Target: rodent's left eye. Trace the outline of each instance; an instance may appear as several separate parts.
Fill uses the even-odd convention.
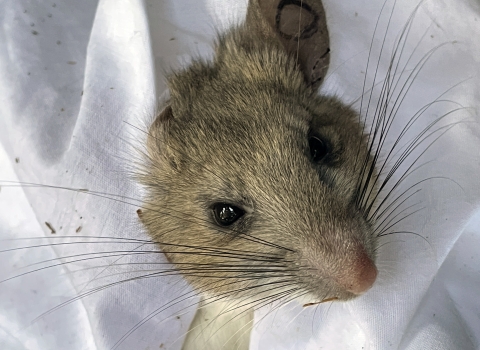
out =
[[[217,203],[213,205],[213,211],[216,223],[221,226],[228,226],[232,224],[236,221],[242,216],[246,213],[241,209],[233,205],[226,203]]]
[[[309,142],[310,154],[314,162],[318,162],[322,160],[328,153],[329,151],[328,147],[325,141],[316,136],[312,136],[309,138]]]

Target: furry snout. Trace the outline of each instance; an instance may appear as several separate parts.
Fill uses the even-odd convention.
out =
[[[361,248],[356,252],[356,256],[352,260],[350,266],[346,266],[344,270],[339,272],[334,278],[338,284],[344,287],[347,291],[359,296],[370,289],[375,281],[377,276],[377,270],[375,265],[371,258],[366,254],[363,248]]]
[[[312,246],[306,247],[304,251],[303,264],[308,266],[307,270],[310,271],[310,280],[306,282],[310,291],[315,295],[323,299],[328,298],[333,298],[341,300],[348,300],[364,293],[371,288],[376,280],[378,272],[374,262],[373,257],[370,257],[362,243],[357,241],[343,244],[343,249],[322,246],[322,247],[317,246],[316,249]],[[341,253],[337,251],[341,249]]]

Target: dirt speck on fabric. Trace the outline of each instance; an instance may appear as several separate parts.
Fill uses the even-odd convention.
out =
[[[45,225],[50,229],[51,233],[51,234],[55,234],[56,232],[56,231],[52,225],[48,222],[45,222]]]

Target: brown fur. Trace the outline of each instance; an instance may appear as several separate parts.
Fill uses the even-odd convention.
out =
[[[363,252],[374,262],[376,242],[363,208],[355,204],[363,162],[369,159],[367,143],[357,114],[335,98],[318,96],[315,88],[325,75],[328,61],[328,34],[321,1],[304,0],[318,15],[318,29],[313,36],[298,41],[281,37],[271,23],[272,13],[278,9],[279,0],[257,1],[250,2],[247,21],[219,37],[215,57],[211,63],[199,59],[182,71],[177,72],[168,77],[170,97],[166,107],[150,128],[148,143],[148,160],[141,178],[148,191],[145,207],[141,218],[148,232],[191,284],[202,294],[239,300],[288,291],[293,295],[307,294],[312,303],[328,298],[349,299],[356,296],[338,281],[358,272],[357,252]],[[218,202],[232,203],[246,211],[245,215],[230,227],[219,227],[213,219],[211,206]],[[331,153],[317,165],[310,160],[308,138],[313,131],[329,142]],[[290,17],[282,20],[295,21],[298,15],[294,8],[289,8]]]

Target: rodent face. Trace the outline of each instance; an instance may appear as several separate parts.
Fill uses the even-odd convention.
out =
[[[150,163],[143,181],[147,186],[148,196],[142,220],[149,233],[188,281],[199,291],[216,296],[239,298],[288,293],[298,295],[307,294],[311,303],[330,298],[349,299],[363,292],[371,286],[377,274],[374,264],[376,239],[362,209],[356,203],[363,162],[369,159],[367,146],[357,114],[335,99],[316,96],[301,84],[301,73],[292,68],[288,85],[281,86],[274,74],[260,83],[251,75],[253,62],[241,61],[250,66],[247,76],[229,74],[237,68],[221,63],[214,65],[199,63],[170,79],[171,99],[163,114],[151,127],[148,148]],[[240,216],[230,226],[221,226],[214,212],[222,203],[239,210]]]

